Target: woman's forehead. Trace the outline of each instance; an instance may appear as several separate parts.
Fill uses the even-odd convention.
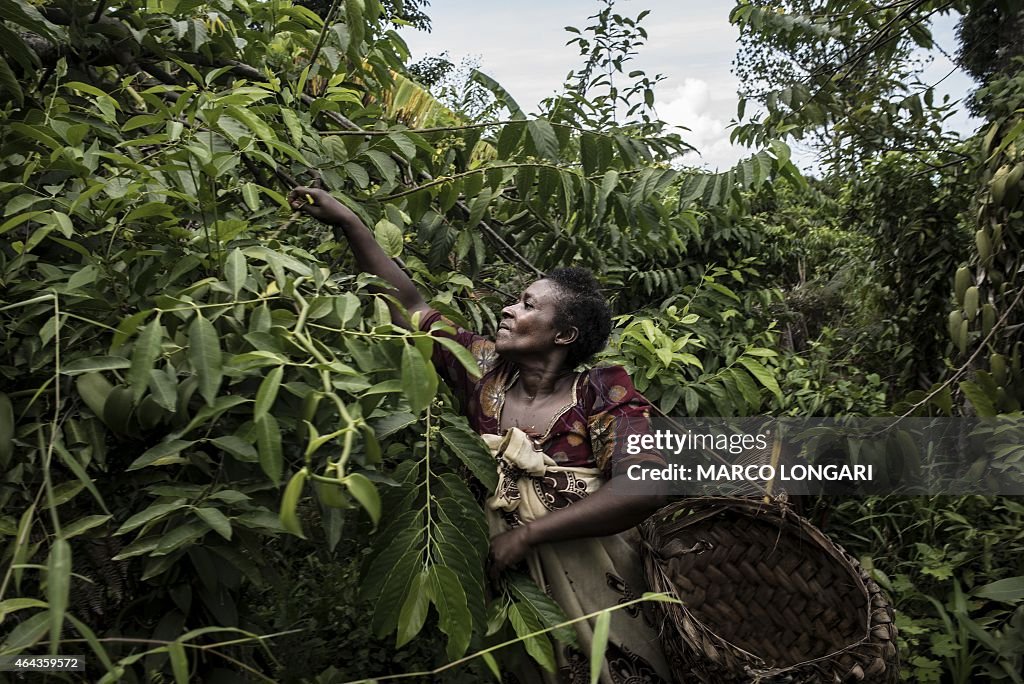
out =
[[[553,282],[547,279],[539,279],[530,284],[522,293],[525,298],[528,294],[531,298],[542,299],[553,299],[557,294],[557,287]]]

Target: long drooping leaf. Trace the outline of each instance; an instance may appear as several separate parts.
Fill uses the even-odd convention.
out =
[[[458,576],[449,568],[442,566],[431,566],[429,577],[433,599],[439,613],[439,629],[448,636],[447,655],[450,660],[457,659],[464,654],[469,645],[472,634],[472,617],[467,605],[467,600]]]
[[[213,324],[198,312],[189,327],[189,359],[199,380],[199,392],[208,405],[212,405],[218,393],[223,376],[220,341],[219,336]]]
[[[279,484],[283,475],[283,469],[284,465],[283,456],[282,438],[278,422],[274,416],[268,413],[263,415],[259,420],[255,422],[260,467],[263,471],[275,484]]]
[[[130,368],[126,376],[126,381],[132,389],[132,395],[135,401],[139,400],[149,384],[150,373],[160,354],[161,342],[163,335],[163,327],[160,321],[160,314],[158,313],[151,322],[144,326],[137,339],[133,349]]]
[[[409,345],[404,345],[402,350],[401,373],[404,393],[414,414],[420,414],[433,400],[437,390],[438,379],[435,370],[423,357],[416,347]]]
[[[59,537],[51,548],[47,566],[47,599],[50,616],[50,653],[56,653],[59,644],[69,597],[72,563],[71,548],[66,540]]]

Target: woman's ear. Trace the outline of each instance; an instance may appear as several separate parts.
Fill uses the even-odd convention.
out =
[[[571,326],[568,328],[560,331],[556,334],[555,341],[556,344],[561,344],[566,345],[571,344],[576,341],[579,335],[579,331],[577,327]]]

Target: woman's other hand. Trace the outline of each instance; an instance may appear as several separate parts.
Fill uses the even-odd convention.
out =
[[[517,564],[523,560],[531,549],[530,537],[526,524],[497,535],[491,540],[490,549],[492,578],[496,579],[504,570]]]
[[[294,187],[289,194],[288,200],[293,209],[302,211],[327,224],[334,225],[343,225],[355,223],[359,223],[358,217],[347,207],[324,190],[302,186]]]

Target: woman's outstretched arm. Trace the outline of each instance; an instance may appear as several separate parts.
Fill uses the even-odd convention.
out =
[[[339,240],[341,234],[348,241],[355,257],[357,267],[362,271],[380,277],[394,287],[392,293],[411,316],[428,308],[427,303],[410,278],[382,249],[372,234],[355,213],[324,190],[300,186],[293,189],[289,195],[289,202],[294,209],[300,210],[333,227]],[[410,324],[399,311],[392,309],[393,321],[409,329]]]
[[[619,475],[612,478],[602,487],[592,494],[570,505],[495,536],[491,541],[491,551],[492,573],[498,573],[522,560],[531,548],[539,544],[556,542],[580,538],[613,535],[638,525],[668,501],[667,497],[659,492],[646,495],[637,494],[634,488],[624,483],[625,475]]]

